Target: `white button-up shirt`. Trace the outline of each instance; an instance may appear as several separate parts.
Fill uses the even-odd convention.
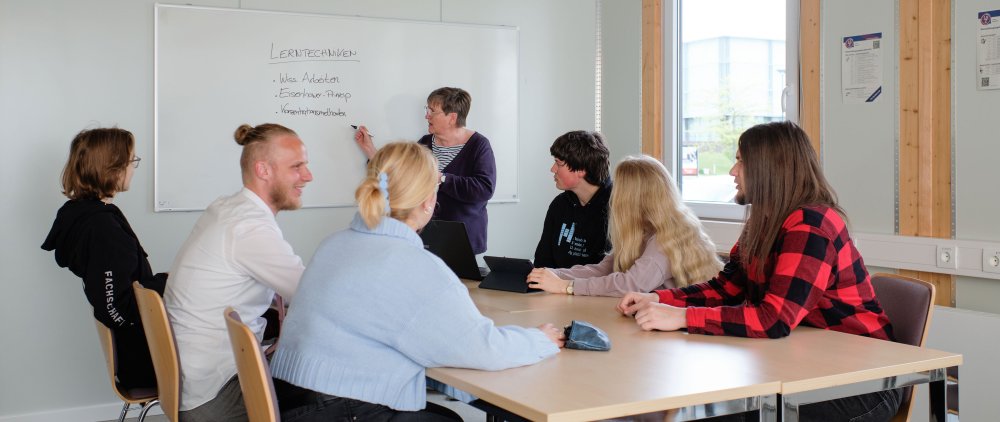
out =
[[[180,410],[191,410],[214,398],[222,386],[237,372],[223,315],[226,306],[233,306],[258,339],[262,338],[266,322],[262,316],[271,303],[275,291],[289,299],[294,295],[304,268],[301,258],[294,253],[291,246],[286,242],[271,210],[254,192],[244,188],[234,195],[217,199],[206,209],[177,255],[171,270],[164,297],[168,315],[174,331],[180,365],[181,395]]]

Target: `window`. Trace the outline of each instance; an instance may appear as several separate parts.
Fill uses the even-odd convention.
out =
[[[677,0],[676,66],[677,81],[675,110],[677,114],[675,156],[683,198],[701,217],[733,219],[743,218],[743,208],[731,202],[736,192],[733,180],[728,173],[734,162],[738,136],[748,127],[761,123],[795,118],[793,111],[797,96],[787,95],[797,83],[797,53],[793,47],[797,45],[797,0]]]

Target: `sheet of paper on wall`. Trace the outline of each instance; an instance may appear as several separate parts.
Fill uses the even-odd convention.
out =
[[[844,37],[842,44],[842,97],[845,104],[862,103],[872,103],[877,101],[882,91],[883,77],[882,71],[881,46],[882,33],[873,33],[870,34]]]
[[[976,82],[978,90],[993,90],[1000,89],[1000,10],[978,12],[977,19],[978,32],[977,76]]]

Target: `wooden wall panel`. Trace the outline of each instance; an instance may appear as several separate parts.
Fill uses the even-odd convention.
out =
[[[951,0],[899,0],[900,42],[900,88],[899,191],[898,218],[900,235],[945,238],[953,238],[952,215],[951,102]],[[926,280],[938,286],[937,303],[943,305],[954,306],[954,276],[901,270],[902,274]]]
[[[821,78],[820,57],[821,53],[820,30],[821,15],[820,0],[800,0],[799,42],[800,80],[799,124],[808,135],[818,155],[821,151],[821,134],[820,130],[821,114]]]

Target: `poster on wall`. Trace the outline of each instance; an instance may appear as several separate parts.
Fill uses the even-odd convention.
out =
[[[842,94],[843,102],[848,104],[859,103],[872,103],[877,101],[881,94],[883,81],[881,51],[880,46],[883,33],[874,33],[870,34],[844,37],[842,44]]]
[[[977,19],[978,23],[977,86],[977,90],[993,90],[1000,89],[1000,10],[978,12]]]

